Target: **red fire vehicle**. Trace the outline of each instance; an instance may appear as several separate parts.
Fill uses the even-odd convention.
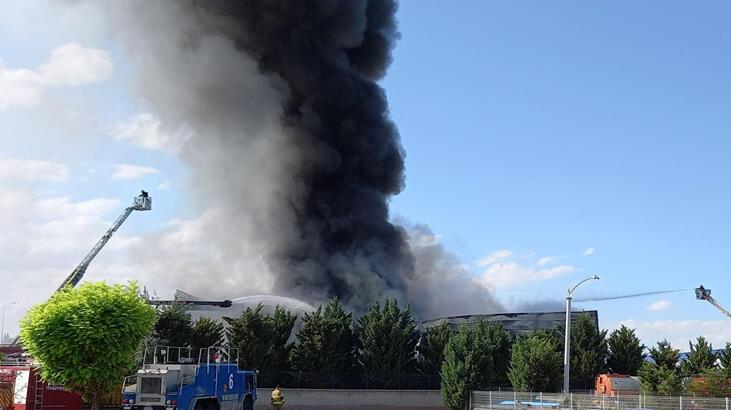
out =
[[[21,351],[8,353],[8,348],[3,349],[4,356],[0,366],[0,410],[81,410],[82,402],[80,395],[66,390],[60,385],[49,385],[41,380],[38,370],[28,358]]]

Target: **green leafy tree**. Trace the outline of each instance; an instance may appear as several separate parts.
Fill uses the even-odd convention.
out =
[[[224,342],[224,325],[215,320],[205,317],[199,317],[192,325],[190,340],[190,345],[192,349],[193,358],[197,358],[203,348],[207,348],[213,346],[222,346]]]
[[[483,390],[499,385],[506,379],[510,346],[510,336],[500,324],[492,324],[482,321],[470,327],[462,326],[458,332],[449,338],[444,351],[444,358],[441,369],[441,394],[444,405],[450,409],[463,409],[469,398],[469,392],[473,390]]]
[[[136,284],[124,285],[108,285],[102,282],[84,284],[77,288],[67,288],[55,294],[45,303],[37,305],[30,309],[21,322],[20,336],[24,348],[40,365],[41,376],[46,382],[61,384],[91,400],[93,410],[99,409],[99,397],[118,388],[121,381],[134,366],[135,356],[145,338],[152,330],[155,320],[155,311],[139,296]]]
[[[444,350],[452,334],[452,330],[446,321],[440,324],[440,325],[428,328],[425,335],[422,339],[421,344],[418,348],[421,357],[420,358],[419,366],[422,373],[430,375],[439,374],[444,358]]]
[[[514,389],[518,391],[536,391],[555,392],[560,389],[562,382],[562,357],[555,337],[545,332],[536,332],[529,336],[519,337],[513,346],[510,365],[509,378]]]
[[[649,349],[650,356],[658,367],[665,367],[669,369],[674,369],[676,368],[680,358],[678,349],[673,349],[669,342],[666,339],[657,343],[657,346]]]
[[[720,366],[726,376],[731,378],[731,343],[727,343],[722,351],[718,355]]]
[[[614,330],[610,335],[608,339],[608,344],[609,352],[607,358],[607,366],[612,373],[622,374],[636,376],[640,368],[644,362],[644,356],[643,352],[644,348],[634,330],[623,325],[618,329]]]
[[[712,345],[702,336],[698,336],[696,345],[689,341],[690,352],[685,360],[682,361],[681,365],[683,372],[687,375],[698,375],[705,372],[707,370],[716,368],[716,362],[717,358],[713,351]]]
[[[275,312],[271,315],[266,315],[262,311],[264,305],[260,304],[253,308],[249,307],[237,318],[223,318],[229,324],[226,333],[230,346],[239,348],[239,363],[242,368],[255,369],[261,371],[263,377],[267,377],[268,372],[280,371],[288,368],[288,356],[292,346],[287,343],[297,317],[290,312],[283,309],[279,306],[275,307]]]
[[[398,385],[400,375],[416,373],[417,366],[415,348],[419,337],[409,306],[402,310],[396,300],[386,300],[382,310],[378,302],[372,305],[367,313],[360,318],[356,325],[356,332],[359,336],[361,344],[360,362],[366,376],[373,379],[376,384],[385,387],[394,387]]]
[[[601,331],[596,328],[590,316],[586,315],[582,315],[572,324],[571,333],[571,362],[570,381],[572,388],[576,389],[587,390],[594,388],[596,376],[605,371],[605,364],[608,352],[608,347],[606,339],[607,331],[605,330]]]
[[[193,327],[191,315],[180,305],[171,305],[162,307],[158,310],[157,319],[153,332],[153,338],[154,344],[162,346],[187,347],[190,346],[190,341]]]
[[[292,351],[292,368],[296,371],[324,376],[343,375],[354,371],[357,359],[358,339],[354,332],[352,314],[347,312],[339,301],[336,299],[329,302],[324,309],[320,306],[316,311],[304,314],[301,328],[298,333],[296,342]]]

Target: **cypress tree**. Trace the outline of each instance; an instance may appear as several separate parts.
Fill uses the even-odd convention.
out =
[[[636,376],[640,368],[644,362],[644,347],[636,335],[634,330],[623,325],[618,329],[614,330],[610,335],[608,339],[608,343],[609,351],[607,359],[607,365],[610,371],[614,373]]]

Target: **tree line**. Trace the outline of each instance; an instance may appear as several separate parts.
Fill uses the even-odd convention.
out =
[[[471,390],[510,388],[520,391],[558,392],[562,382],[563,330],[560,326],[550,331],[537,331],[514,338],[499,324],[482,321],[454,330],[445,322],[421,333],[408,306],[403,308],[394,300],[374,304],[356,320],[337,299],[302,315],[299,330],[292,336],[298,316],[278,306],[270,313],[264,312],[262,305],[247,308],[239,317],[225,317],[226,325],[205,317],[195,320],[179,305],[154,310],[140,296],[136,285],[109,285],[101,282],[85,284],[76,289],[66,289],[54,295],[45,303],[33,307],[21,321],[21,340],[25,349],[39,363],[43,380],[62,384],[82,394],[97,407],[99,395],[116,388],[123,377],[135,372],[134,355],[142,345],[188,346],[194,351],[204,347],[226,345],[240,349],[240,367],[260,370],[260,386],[289,385],[296,377],[301,387],[420,388],[407,383],[415,375],[436,379],[446,406],[451,409],[463,409]],[[731,376],[731,342],[718,354],[706,339],[699,337],[685,358],[665,340],[646,350],[633,330],[624,325],[610,333],[597,329],[589,316],[583,314],[571,324],[571,390],[592,390],[596,376],[604,372],[639,376],[643,392],[648,394],[673,395],[685,392],[697,395],[723,396],[731,394],[728,381]]]
[[[409,308],[401,308],[395,300],[374,304],[356,321],[336,299],[310,313],[303,313],[300,330],[290,339],[297,316],[277,306],[272,314],[263,313],[261,305],[247,308],[240,317],[225,318],[228,327],[203,317],[195,321],[180,306],[161,309],[154,333],[155,342],[162,344],[182,344],[194,347],[219,344],[227,340],[229,345],[241,349],[241,367],[259,369],[262,385],[289,384],[296,378],[298,387],[335,387],[420,388],[423,384],[408,384],[415,376],[432,377],[441,390],[446,405],[451,408],[463,408],[471,390],[510,388],[520,391],[558,392],[562,386],[564,333],[561,325],[550,331],[536,331],[514,339],[500,324],[482,321],[469,326],[462,326],[455,332],[446,322],[427,329],[422,336]],[[731,343],[719,354],[714,353],[711,345],[702,337],[690,345],[690,355],[681,360],[679,351],[664,340],[649,349],[643,345],[633,329],[623,326],[611,332],[597,329],[589,315],[582,315],[572,323],[571,364],[570,382],[573,391],[594,390],[596,377],[603,372],[639,376],[643,392],[648,394],[675,395],[686,392],[698,395],[724,395],[728,393],[726,380],[731,374]]]

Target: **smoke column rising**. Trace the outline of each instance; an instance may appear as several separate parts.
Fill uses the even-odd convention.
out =
[[[448,283],[455,292],[451,308],[461,314],[475,306],[497,308],[486,288],[478,288],[454,262],[432,260],[435,254],[450,256],[438,246],[418,248],[417,256],[428,257],[425,261],[416,260],[409,247],[409,235],[403,228],[389,222],[388,198],[402,191],[404,180],[404,155],[397,131],[389,116],[385,92],[376,82],[385,74],[398,33],[395,20],[396,4],[393,0],[327,1],[206,1],[186,0],[163,2],[134,0],[105,3],[113,30],[139,67],[139,94],[176,135],[187,135],[179,153],[190,169],[191,189],[202,216],[195,220],[179,221],[178,229],[148,240],[136,250],[138,258],[150,262],[142,268],[155,274],[174,275],[181,285],[219,295],[263,289],[317,303],[335,295],[356,310],[386,296],[413,304],[417,314],[432,315],[440,312],[431,308],[433,298],[446,296],[435,291]]]

